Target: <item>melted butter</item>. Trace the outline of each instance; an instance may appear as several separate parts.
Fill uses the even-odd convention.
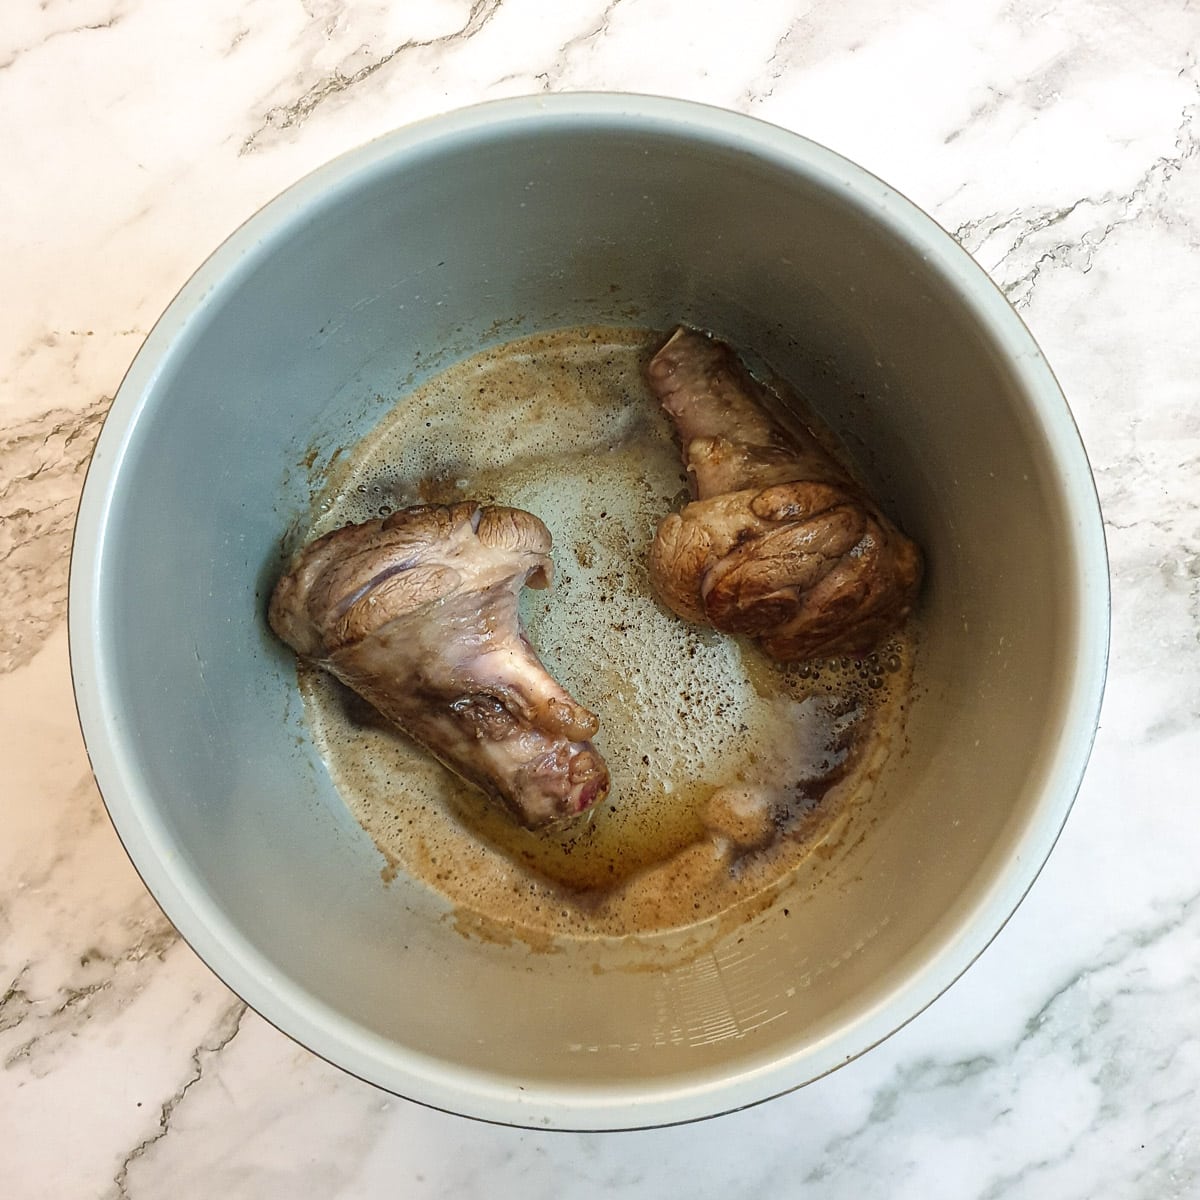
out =
[[[868,661],[781,668],[745,641],[685,624],[658,603],[650,589],[644,557],[660,518],[677,505],[685,479],[670,427],[643,383],[642,371],[661,335],[628,329],[575,329],[514,341],[459,363],[400,400],[372,433],[348,453],[321,498],[310,536],[414,503],[471,499],[526,508],[541,517],[553,534],[556,577],[551,590],[523,593],[522,621],[549,670],[602,719],[597,743],[614,781],[609,800],[563,831],[524,831],[330,677],[308,669],[300,673],[310,724],[341,796],[387,858],[387,872],[403,871],[436,889],[480,922],[550,935],[612,935],[685,926],[768,896],[865,801],[898,728],[911,665],[911,643],[897,636]],[[766,797],[761,835],[743,845],[713,813],[730,787]]]

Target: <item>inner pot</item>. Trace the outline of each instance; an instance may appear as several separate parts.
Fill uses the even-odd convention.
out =
[[[563,96],[500,102],[428,121],[373,142],[299,182],[235,233],[196,274],[149,336],[116,397],[90,470],[75,541],[70,620],[73,671],[87,748],[116,828],[152,893],[204,961],[264,1016],[318,1054],[391,1091],[459,1113],[523,1125],[613,1129],[687,1120],[742,1106],[807,1082],[870,1047],[926,1006],[975,958],[1020,901],[1061,829],[1085,765],[1099,707],[1107,640],[1107,568],[1092,479],[1066,404],[1030,334],[984,274],[934,223],[878,180],[829,151],[771,126],[694,104],[625,96]],[[401,877],[385,884],[378,851],[345,810],[308,735],[292,655],[271,636],[263,616],[288,533],[303,524],[326,467],[412,385],[476,349],[523,333],[584,323],[671,327],[679,321],[715,331],[788,378],[844,443],[879,501],[923,547],[928,563],[907,744],[889,758],[861,830],[745,926],[606,943],[498,944],[461,934],[443,901]]]

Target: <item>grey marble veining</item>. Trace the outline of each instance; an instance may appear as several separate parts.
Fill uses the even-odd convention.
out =
[[[75,511],[93,445],[109,403],[104,398],[77,412],[59,408],[0,430],[0,604],[0,673],[27,664],[65,615],[68,566]]]
[[[421,6],[266,0],[167,9],[138,0],[56,0],[12,9],[0,30],[0,224],[6,243],[0,336],[0,769],[0,1194],[30,1197],[355,1196],[632,1197],[1187,1197],[1200,1195],[1200,832],[1195,766],[1200,750],[1200,12],[1182,2],[1127,6],[1078,0],[797,4],[615,0],[548,6],[529,0],[442,0]],[[480,99],[579,87],[639,90],[693,98],[752,113],[824,141],[895,184],[934,215],[992,275],[1030,325],[1062,381],[1092,459],[1109,535],[1114,597],[1112,671],[1093,762],[1066,832],[1027,902],[967,976],[928,1011],[870,1055],[795,1095],[703,1125],[625,1135],[545,1135],[474,1125],[385,1096],[316,1059],[245,1009],[179,939],[142,887],[104,815],[75,724],[63,621],[74,508],[100,421],[140,340],[186,277],[239,221],[308,169],[399,124]]]

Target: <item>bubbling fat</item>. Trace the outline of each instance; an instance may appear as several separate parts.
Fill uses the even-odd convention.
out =
[[[457,364],[406,396],[350,454],[319,500],[311,536],[418,502],[479,501],[517,506],[538,514],[554,536],[555,581],[551,590],[524,592],[521,618],[546,667],[602,721],[595,743],[609,764],[613,787],[608,801],[566,830],[527,832],[322,671],[300,671],[310,725],[340,794],[386,858],[385,879],[401,871],[440,892],[465,915],[489,926],[561,936],[612,936],[679,928],[764,902],[859,811],[899,730],[910,671],[912,645],[901,635],[864,660],[780,667],[746,641],[686,624],[655,601],[644,561],[659,519],[686,498],[686,480],[669,425],[643,383],[643,369],[662,336],[647,330],[586,328],[511,341]]]

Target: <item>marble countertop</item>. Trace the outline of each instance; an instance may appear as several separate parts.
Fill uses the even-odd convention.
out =
[[[1184,0],[1122,5],[1089,0],[849,0],[845,4],[711,0],[428,0],[419,6],[347,0],[219,0],[193,5],[127,0],[17,0],[0,28],[0,229],[4,230],[0,334],[0,1195],[27,1197],[547,1197],[1135,1197],[1200,1197],[1200,788],[1200,81],[1200,11]],[[757,115],[826,143],[882,176],[934,215],[1001,284],[1050,356],[1082,430],[1106,512],[1114,591],[1113,664],[1092,764],[1064,836],[1025,904],[968,975],[920,1017],[866,1057],[789,1097],[702,1125],[631,1134],[543,1134],[483,1126],[394,1099],[320,1061],[249,1012],[178,939],[125,858],[91,779],[72,704],[65,627],[68,556],[75,507],[93,441],[124,370],[156,317],[203,258],[251,212],[306,171],[397,124],[490,97],[579,88],[647,91],[702,100]]]

